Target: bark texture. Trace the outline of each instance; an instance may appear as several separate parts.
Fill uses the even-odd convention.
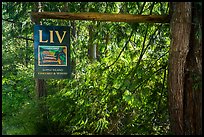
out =
[[[202,135],[202,84],[201,86],[202,78],[202,43],[200,34],[202,26],[202,6],[193,2],[176,2],[172,4],[172,12],[170,26],[171,24],[171,32],[172,38],[170,48],[169,64],[168,83],[168,94],[169,110],[171,126],[171,130],[173,134],[180,135]]]
[[[184,120],[183,116],[184,112],[183,106],[184,94],[184,70],[186,62],[186,58],[189,50],[189,45],[191,22],[191,3],[189,2],[176,2],[172,4],[173,11],[170,24],[171,28],[171,43],[170,48],[169,63],[168,84],[168,96],[169,108],[171,127],[172,133],[178,135],[182,135],[184,132]]]

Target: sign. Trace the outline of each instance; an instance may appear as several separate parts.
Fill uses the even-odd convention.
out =
[[[34,50],[35,66],[35,70],[34,77],[37,78],[43,79],[50,78],[54,78],[63,79],[70,78],[71,73],[70,62],[70,27],[66,26],[49,26],[35,25],[34,28]]]

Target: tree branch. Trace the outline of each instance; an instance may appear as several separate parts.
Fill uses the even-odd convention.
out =
[[[126,47],[130,40],[132,36],[134,30],[132,30],[132,31],[129,38],[120,52],[118,56],[114,62],[110,65],[105,67],[103,70],[106,70],[107,69],[116,63],[119,58]]]
[[[133,73],[132,78],[133,79],[134,78],[134,74],[138,67],[141,61],[143,56],[145,53],[145,52],[151,43],[152,39],[153,39],[153,35],[155,35],[155,33],[160,29],[159,25],[158,27],[151,36],[149,41],[145,49],[144,47],[146,36],[146,34],[143,42],[143,45],[139,58],[135,67],[132,71],[128,72],[131,73]]]
[[[8,21],[6,22],[15,23],[13,24],[17,23],[8,19],[4,19],[2,18],[3,21]]]
[[[146,79],[139,84],[134,90],[135,91],[144,83],[146,83],[152,76],[158,72],[163,69],[166,69],[167,63],[165,65],[161,67],[153,73]]]
[[[34,39],[28,38],[21,36],[17,36],[16,38],[24,39],[25,40],[29,40],[34,42]]]
[[[123,48],[119,54],[119,55],[115,61],[110,65],[104,68],[103,70],[104,70],[110,67],[114,64],[115,64],[115,63],[119,58],[122,53],[127,45],[129,43],[134,30],[133,28],[132,31],[130,35],[129,40],[128,40]],[[147,2],[144,2],[141,9],[139,14],[142,14],[142,12],[146,3]],[[136,31],[137,29],[137,25],[135,29]]]
[[[102,21],[121,22],[127,22],[144,23],[169,23],[170,21],[169,16],[167,15],[140,15],[122,14],[103,13],[87,12],[76,13],[58,12],[32,12],[31,15],[33,18],[40,19],[57,19],[76,20],[87,20],[98,21]]]

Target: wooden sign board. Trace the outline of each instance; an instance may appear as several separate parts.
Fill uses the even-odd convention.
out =
[[[49,26],[35,25],[34,28],[34,50],[35,66],[35,70],[34,77],[37,78],[41,79],[52,78],[63,79],[70,78],[71,73],[70,60],[70,27],[66,26]]]

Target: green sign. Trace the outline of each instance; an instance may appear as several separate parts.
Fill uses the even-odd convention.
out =
[[[37,78],[41,79],[52,78],[63,79],[70,78],[71,73],[70,60],[70,27],[64,26],[49,26],[35,25],[34,28],[34,48],[35,66],[35,70],[34,77]]]

